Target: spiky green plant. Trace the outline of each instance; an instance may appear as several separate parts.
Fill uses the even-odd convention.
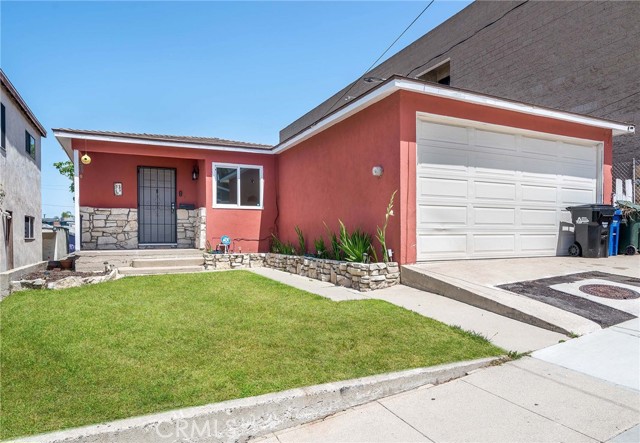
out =
[[[285,243],[280,240],[275,234],[272,234],[271,247],[271,252],[273,253],[291,255],[295,255],[296,253],[294,246],[290,243]]]
[[[349,234],[343,222],[339,219],[340,228],[339,249],[343,252],[345,261],[362,263],[366,261],[366,256],[371,252],[372,246],[372,236],[362,231],[358,228]]]
[[[326,222],[323,222],[325,226],[331,245],[331,251],[330,258],[337,260],[342,260],[342,251],[341,251],[338,237],[336,233],[330,230]]]
[[[299,255],[305,255],[307,251],[306,250],[306,244],[304,236],[302,231],[299,226],[295,225],[295,231],[297,235],[298,239],[298,251]]]
[[[381,245],[383,254],[383,259],[384,263],[389,262],[389,258],[388,249],[386,243],[386,231],[388,224],[390,216],[393,216],[393,206],[394,200],[397,190],[392,193],[385,215],[385,221],[382,228],[377,227],[377,238]]]
[[[316,257],[324,259],[329,257],[329,256],[323,237],[321,237],[314,240],[314,244],[316,252]]]

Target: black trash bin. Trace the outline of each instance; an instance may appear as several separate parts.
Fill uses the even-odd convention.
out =
[[[575,226],[575,243],[570,246],[568,251],[571,256],[580,256],[592,258],[604,257],[608,257],[608,245],[609,227],[614,215],[615,209],[612,205],[593,204],[583,205],[570,207],[566,208],[572,213],[572,220]]]

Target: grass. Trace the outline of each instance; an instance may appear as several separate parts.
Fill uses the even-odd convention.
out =
[[[4,439],[171,409],[278,391],[308,385],[448,362],[500,355],[503,351],[476,335],[451,327],[382,301],[370,300],[337,303],[244,271],[218,273],[133,277],[103,284],[59,291],[27,291],[14,294],[0,304],[1,316],[1,385],[0,438]]]

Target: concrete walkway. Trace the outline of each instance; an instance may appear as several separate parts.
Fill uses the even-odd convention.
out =
[[[566,336],[505,317],[441,296],[400,285],[384,289],[362,293],[357,291],[312,279],[268,268],[254,268],[253,272],[289,285],[336,301],[377,299],[389,302],[450,325],[459,326],[463,329],[480,333],[497,345],[508,351],[528,352],[556,344],[561,340],[568,340]]]
[[[624,442],[636,437],[640,420],[640,392],[623,388],[587,375],[532,358],[526,357],[502,366],[479,370],[463,378],[437,386],[428,386],[353,408],[320,421],[272,434],[258,441],[265,443],[313,442],[575,442]]]

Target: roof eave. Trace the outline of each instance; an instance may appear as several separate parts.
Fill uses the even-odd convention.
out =
[[[322,118],[293,136],[275,146],[272,150],[277,153],[287,150],[318,133],[392,94],[401,90],[419,93],[486,106],[542,117],[546,117],[569,122],[611,130],[614,136],[635,133],[635,126],[630,124],[618,122],[527,104],[464,90],[399,76],[392,76],[376,87],[328,115]]]
[[[84,134],[77,132],[72,132],[62,129],[53,129],[52,132],[71,160],[73,157],[72,139],[111,142],[148,145],[187,149],[238,152],[261,154],[272,154],[272,149],[246,147],[228,146],[222,145],[204,144],[166,140],[152,140],[132,137],[109,135]]]

